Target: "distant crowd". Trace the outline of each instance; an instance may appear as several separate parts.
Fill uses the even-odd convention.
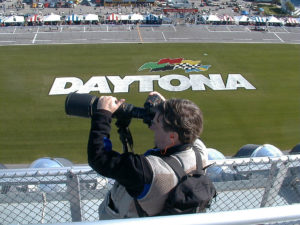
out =
[[[178,15],[174,13],[156,15],[154,14],[141,14],[137,13],[127,14],[117,14],[113,13],[104,16],[100,16],[96,14],[88,14],[82,15],[74,14],[63,16],[52,13],[44,16],[36,14],[24,16],[13,15],[9,16],[0,16],[0,26],[30,26],[53,25],[71,25],[94,24],[175,24],[181,21],[181,23],[200,24],[225,25],[253,25],[257,27],[278,26],[300,26],[300,18],[287,17],[283,18],[279,18],[272,16],[267,17],[255,16],[249,16],[243,15],[239,16],[217,15],[202,15],[194,13]]]

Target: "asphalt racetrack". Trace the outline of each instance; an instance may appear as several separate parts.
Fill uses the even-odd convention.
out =
[[[0,46],[13,45],[37,45],[60,44],[89,44],[112,43],[277,43],[300,44],[300,27],[267,27],[267,31],[257,31],[253,30],[253,26],[225,25],[161,25],[157,26],[143,25],[112,25],[102,24],[100,25],[85,25],[41,26],[28,26],[4,27],[0,28]]]

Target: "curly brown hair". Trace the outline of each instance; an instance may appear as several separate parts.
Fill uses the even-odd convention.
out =
[[[203,116],[202,112],[198,106],[190,100],[182,99],[170,99],[160,103],[156,108],[162,117],[163,127],[164,131],[173,131],[177,132],[179,136],[179,140],[184,144],[189,143],[193,143],[196,139],[201,133],[203,129]]]

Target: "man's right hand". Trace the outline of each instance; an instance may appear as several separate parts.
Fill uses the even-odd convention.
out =
[[[110,96],[101,96],[98,101],[97,108],[98,109],[103,109],[108,111],[112,113],[113,113],[119,108],[121,104],[125,102],[125,99],[120,99],[119,101],[116,97]]]
[[[158,92],[154,91],[152,92],[151,93],[150,91],[149,96],[155,95],[159,96],[162,101],[166,101],[167,100],[163,97],[165,96],[163,96]]]

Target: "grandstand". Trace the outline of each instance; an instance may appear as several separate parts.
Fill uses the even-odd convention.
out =
[[[245,145],[231,158],[226,158],[218,150],[208,149],[210,162],[214,164],[206,171],[213,181],[218,191],[217,199],[212,203],[211,207],[206,214],[190,215],[174,218],[174,216],[161,218],[152,218],[141,221],[137,220],[114,221],[118,223],[126,222],[127,224],[144,222],[148,223],[163,219],[169,224],[202,224],[203,220],[207,224],[244,224],[285,222],[282,224],[300,224],[300,212],[296,209],[300,202],[300,144],[296,145],[293,149],[285,154],[273,145],[266,144],[264,145]],[[69,160],[61,158],[42,158],[35,161],[26,169],[0,169],[0,185],[1,189],[0,200],[0,218],[1,224],[19,224],[68,223],[77,222],[97,224],[112,224],[112,221],[97,222],[98,218],[98,207],[105,195],[112,185],[113,181],[96,174],[90,167],[73,165]],[[223,221],[209,218],[210,214],[222,216]],[[229,218],[234,215],[246,215],[241,218]],[[278,214],[271,214],[278,210]],[[195,219],[200,220],[195,223]]]

